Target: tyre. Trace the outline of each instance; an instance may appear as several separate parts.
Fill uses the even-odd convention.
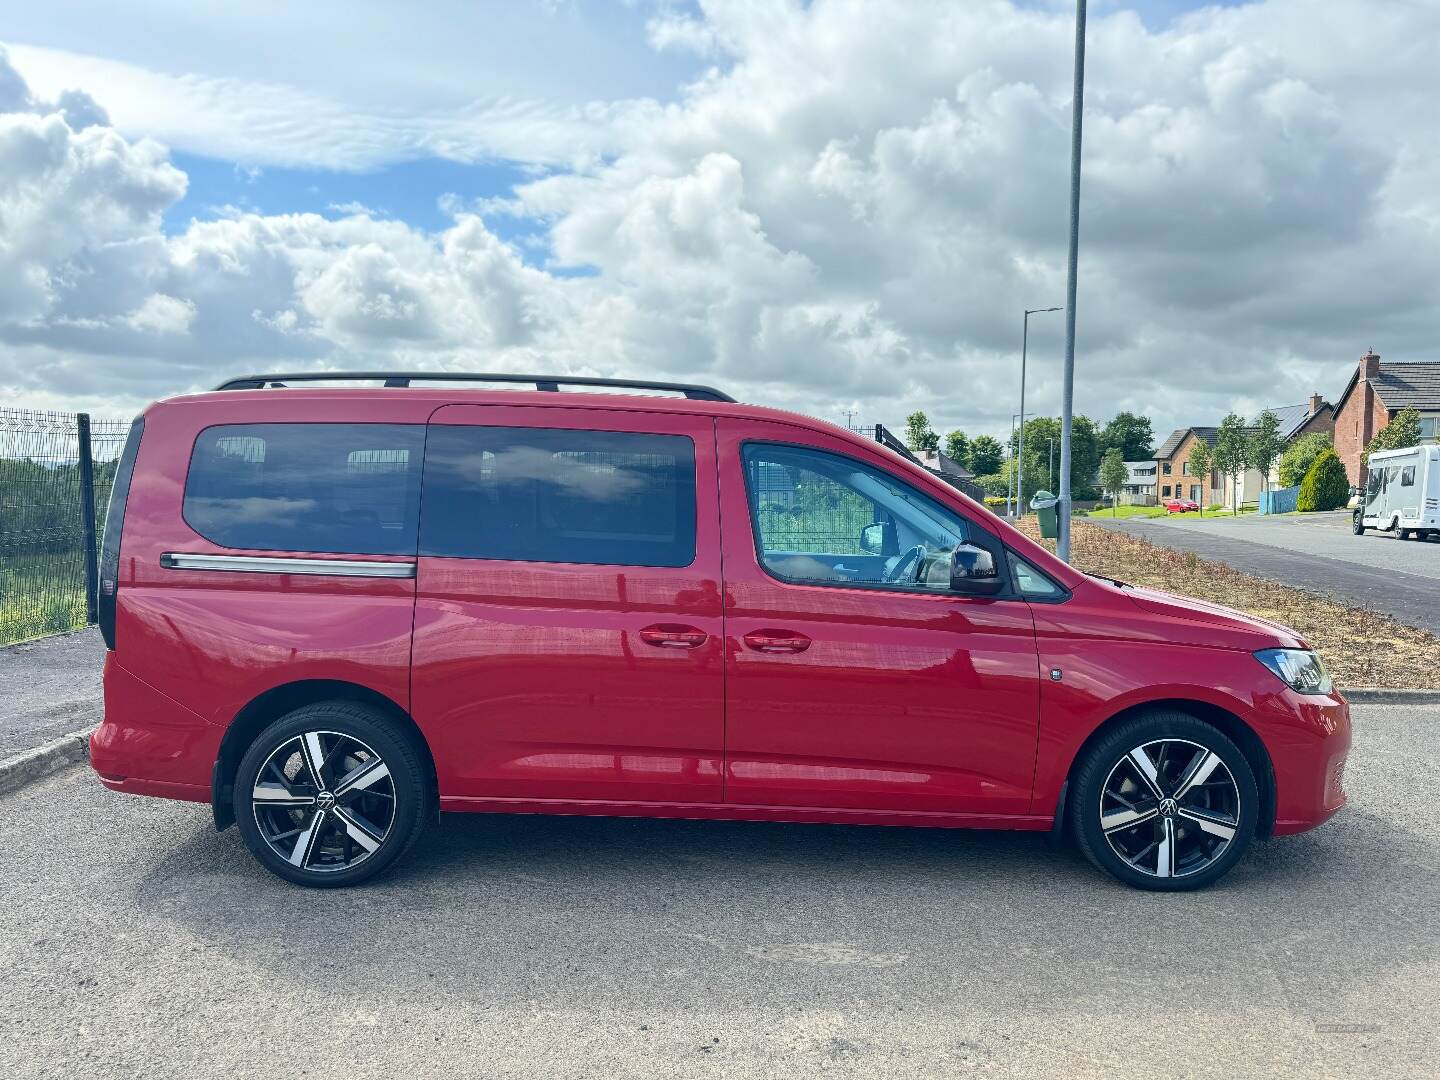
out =
[[[239,763],[234,786],[234,808],[237,825],[250,851],[265,867],[286,880],[311,887],[337,887],[358,884],[382,872],[408,851],[422,833],[430,800],[426,771],[412,742],[375,710],[351,702],[333,701],[304,706],[275,721],[260,734]]]
[[[1250,765],[1235,743],[1216,727],[1185,713],[1157,709],[1122,723],[1102,737],[1076,766],[1071,814],[1078,847],[1097,866],[1133,887],[1161,891],[1183,891],[1205,887],[1224,875],[1240,859],[1255,834],[1259,810],[1258,790]]]
[[[1414,535],[1413,530],[1407,529],[1398,529],[1398,535],[1400,540],[1408,541],[1411,540]]]
[[[1362,515],[1357,513],[1352,516],[1352,533],[1355,535],[1363,535],[1365,531]]]

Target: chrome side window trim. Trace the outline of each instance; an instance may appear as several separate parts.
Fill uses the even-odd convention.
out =
[[[412,578],[417,574],[415,561],[375,561],[293,557],[265,557],[261,556],[165,553],[160,558],[161,566],[171,569],[200,570],[250,573],[277,573],[355,577]]]

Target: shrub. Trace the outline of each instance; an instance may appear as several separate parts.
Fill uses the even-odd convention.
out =
[[[1344,467],[1334,452],[1327,449],[1318,455],[1303,478],[1297,500],[1297,510],[1304,512],[1322,511],[1344,507],[1349,500],[1349,482]]]
[[[1324,451],[1332,448],[1332,436],[1327,433],[1312,432],[1304,435],[1290,443],[1281,455],[1278,468],[1278,478],[1281,487],[1294,487],[1299,485],[1316,458]]]

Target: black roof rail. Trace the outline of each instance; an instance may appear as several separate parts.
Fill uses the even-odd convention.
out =
[[[319,372],[258,374],[232,378],[216,387],[216,391],[259,389],[275,386],[284,387],[291,383],[344,380],[379,381],[386,387],[409,387],[412,382],[438,381],[489,382],[524,384],[540,391],[558,392],[561,386],[605,387],[626,390],[658,390],[676,392],[691,400],[734,402],[732,397],[711,387],[694,384],[573,376],[529,375],[504,373],[454,372],[336,371]]]

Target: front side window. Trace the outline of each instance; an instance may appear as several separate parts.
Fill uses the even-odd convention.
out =
[[[193,449],[184,492],[183,512],[186,522],[201,535],[222,546],[240,549],[357,554],[415,554],[423,425],[322,423],[219,425],[200,432]]]
[[[950,552],[966,539],[969,527],[963,517],[885,472],[839,454],[793,446],[753,444],[744,449],[744,469],[759,562],[771,575],[791,583],[848,584],[941,590],[950,589]]]
[[[1400,482],[1400,486],[1405,487],[1410,487],[1414,485],[1415,471],[1415,467],[1411,465],[1403,468],[1401,473]]]
[[[696,546],[696,491],[694,442],[685,436],[564,429],[432,425],[426,449],[419,553],[428,556],[559,563],[683,567],[694,562]]]

